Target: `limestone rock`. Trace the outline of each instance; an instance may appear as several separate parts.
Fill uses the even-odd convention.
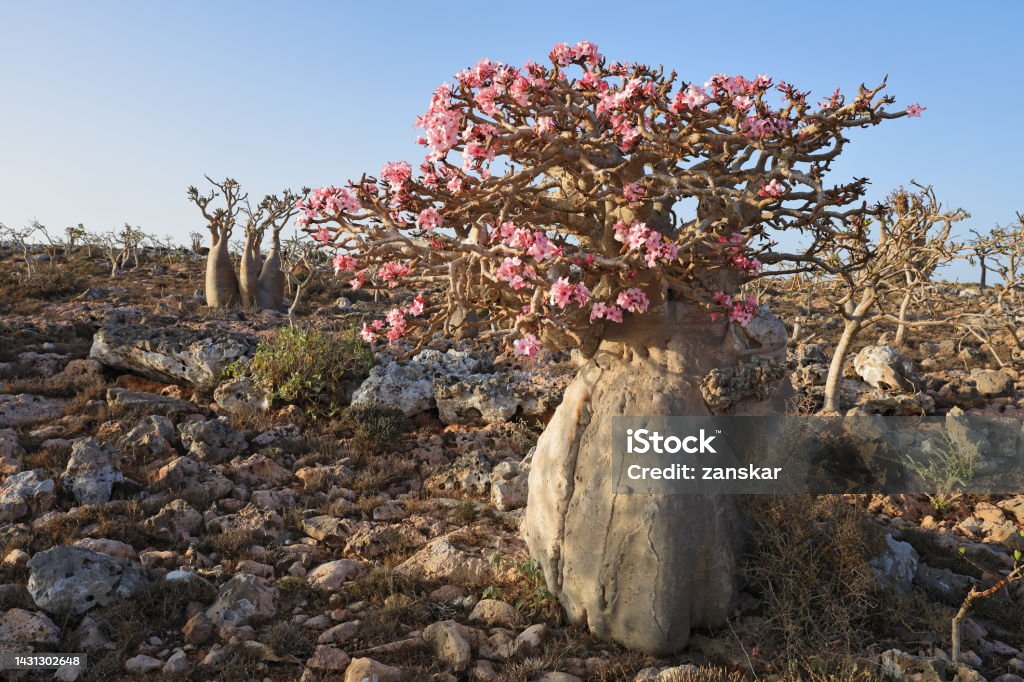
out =
[[[199,407],[191,402],[150,392],[134,391],[118,387],[114,387],[107,390],[106,399],[109,406],[125,411],[139,412],[169,416],[178,416],[187,415],[199,411]]]
[[[0,429],[0,474],[5,475],[9,475],[20,471],[22,466],[22,459],[26,453],[18,441],[17,433],[11,429]]]
[[[861,378],[874,388],[894,390],[913,390],[919,381],[914,374],[912,364],[895,348],[891,346],[866,346],[854,357],[854,369]]]
[[[430,581],[440,581],[479,586],[492,582],[493,576],[490,565],[483,557],[474,555],[458,547],[448,537],[441,537],[430,542],[415,554],[396,567],[397,573],[420,577]]]
[[[423,630],[422,637],[431,647],[435,655],[457,672],[466,671],[473,659],[473,654],[471,644],[472,638],[466,627],[452,620],[446,620],[432,624]]]
[[[462,379],[481,372],[486,366],[483,360],[468,352],[451,350],[444,353],[427,348],[406,362],[388,361],[373,368],[369,375],[353,394],[352,404],[375,403],[399,409],[409,417],[435,408],[434,379],[444,377],[455,380]]]
[[[55,500],[55,484],[53,480],[46,478],[43,470],[37,469],[9,475],[0,489],[0,521],[13,521],[21,518],[28,514],[39,515],[49,510]]]
[[[120,560],[84,549],[63,544],[34,555],[28,564],[30,571],[27,587],[36,605],[49,613],[68,614],[80,614],[96,606],[105,606],[133,595],[145,586],[146,580],[140,566],[136,563]]]
[[[29,394],[12,395],[8,394],[0,394],[0,428],[17,427],[44,421],[55,420],[63,414],[65,402],[66,401]]]
[[[179,425],[178,429],[182,443],[188,450],[189,456],[199,461],[211,463],[223,462],[243,453],[249,447],[244,433],[234,430],[227,417],[219,417],[211,420],[187,422]]]
[[[19,608],[11,608],[0,617],[0,644],[58,644],[60,637],[60,629],[49,617],[42,613],[29,611]]]
[[[334,647],[319,644],[316,648],[312,657],[306,661],[306,665],[313,670],[331,672],[339,672],[346,669],[350,661],[350,657],[343,651]]]
[[[203,518],[200,513],[183,500],[178,499],[166,504],[156,515],[146,519],[143,523],[143,530],[155,539],[174,544],[185,543],[200,530],[203,524]]]
[[[123,481],[124,477],[118,469],[120,458],[118,452],[111,446],[92,438],[81,438],[73,442],[70,458],[66,466],[62,479],[63,484],[81,504],[97,504],[109,501],[112,493],[114,484]]]
[[[339,590],[344,583],[366,572],[366,566],[363,562],[347,559],[341,559],[321,564],[307,574],[307,579],[312,586],[328,590]]]
[[[1007,373],[1002,370],[980,369],[974,369],[971,373],[971,377],[975,382],[976,387],[981,396],[990,397],[1007,396],[1012,394],[1014,390],[1014,384],[1013,380]]]
[[[917,573],[918,561],[918,553],[909,543],[895,540],[890,532],[885,537],[886,546],[881,555],[871,561],[871,566],[879,581],[882,585],[889,586],[903,593],[909,593],[912,588],[912,583]]]
[[[118,440],[117,446],[121,451],[143,453],[151,457],[158,457],[172,453],[177,439],[177,434],[173,422],[165,416],[153,415],[142,420],[126,434]]]
[[[453,380],[449,377],[440,377],[434,380],[434,395],[441,422],[451,424],[483,422],[489,424],[506,422],[516,414],[520,403],[509,380],[498,374],[475,374],[460,380]]]
[[[273,583],[263,578],[239,572],[220,588],[216,601],[207,609],[206,614],[211,621],[219,627],[226,625],[239,626],[248,624],[251,620],[271,617],[276,613],[278,594],[278,589]]]
[[[149,320],[146,324],[133,321],[130,314],[116,313],[108,316],[100,330],[94,336],[90,357],[110,367],[138,374],[157,381],[190,385],[208,386],[213,383],[227,365],[254,352],[256,344],[254,339],[240,334],[213,329],[193,330],[177,325],[173,319],[163,323],[159,320]]]
[[[215,390],[213,396],[222,412],[234,415],[244,415],[267,410],[270,406],[270,400],[265,391],[256,387],[248,376],[243,375],[224,381]]]
[[[469,616],[470,622],[479,622],[492,627],[518,628],[522,623],[522,616],[516,608],[504,601],[493,599],[481,599],[473,609]]]
[[[377,682],[401,682],[403,678],[403,673],[401,669],[381,663],[371,658],[354,658],[346,670],[343,682],[363,682],[370,680]]]
[[[262,486],[277,487],[285,484],[292,479],[292,472],[286,469],[265,455],[257,453],[251,456],[234,467],[234,477],[236,481],[251,487]]]

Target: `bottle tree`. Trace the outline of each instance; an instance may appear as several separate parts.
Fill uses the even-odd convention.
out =
[[[532,358],[543,349],[578,348],[586,361],[539,442],[532,466],[525,529],[527,542],[571,620],[632,647],[663,654],[685,646],[691,625],[723,623],[733,594],[734,508],[727,497],[615,495],[610,482],[611,418],[617,415],[756,413],[776,408],[786,333],[767,309],[737,293],[743,282],[766,273],[790,273],[827,267],[819,255],[834,240],[865,239],[865,178],[829,185],[825,176],[848,142],[846,130],[922,112],[920,105],[893,111],[883,83],[846,98],[837,90],[818,104],[788,82],[717,74],[704,83],[685,81],[661,67],[607,60],[587,41],[554,46],[546,64],[530,62],[519,68],[484,59],[435,90],[425,113],[417,119],[428,154],[416,168],[404,161],[386,163],[378,175],[315,190],[300,205],[299,223],[334,256],[334,267],[357,287],[410,288],[419,295],[363,327],[363,337],[383,343],[402,341],[415,351],[439,333],[465,335],[509,346],[516,355]],[[775,233],[803,232],[802,248],[788,252],[777,247]]]

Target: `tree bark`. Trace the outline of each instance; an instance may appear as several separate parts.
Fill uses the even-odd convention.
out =
[[[207,305],[214,308],[224,307],[238,304],[240,300],[238,280],[231,261],[227,239],[222,237],[216,240],[210,249],[207,260],[205,287]]]
[[[259,286],[258,280],[262,263],[259,251],[259,245],[254,242],[254,238],[247,235],[240,259],[238,277],[240,301],[245,308],[252,309],[257,306],[257,302]]]
[[[279,310],[283,307],[285,283],[285,276],[281,269],[281,262],[278,239],[275,235],[274,243],[263,264],[258,278],[257,301],[260,308],[266,310]]]
[[[736,593],[735,565],[742,539],[740,518],[730,496],[686,494],[647,495],[615,493],[612,482],[612,421],[618,416],[712,415],[698,388],[710,369],[734,366],[738,358],[722,323],[710,324],[705,310],[696,311],[670,301],[665,318],[639,321],[619,338],[604,340],[593,357],[584,364],[539,440],[532,461],[524,529],[530,553],[543,569],[548,589],[558,597],[571,623],[584,624],[597,636],[612,639],[625,646],[658,655],[674,653],[686,646],[691,628],[725,624]],[[769,402],[738,405],[736,414],[765,414],[784,410],[782,392]]]

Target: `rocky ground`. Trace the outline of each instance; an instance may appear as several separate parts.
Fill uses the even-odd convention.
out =
[[[152,259],[112,280],[103,264],[80,255],[17,283],[14,258],[0,256],[0,643],[3,650],[89,652],[88,668],[57,670],[57,679],[135,679],[145,675],[184,680],[698,680],[766,678],[973,680],[1024,676],[1024,598],[1017,584],[975,604],[963,627],[966,665],[948,663],[949,620],[972,586],[985,586],[1014,565],[1013,550],[1024,549],[1024,496],[937,498],[910,495],[751,502],[756,533],[744,570],[748,586],[728,628],[695,634],[687,651],[670,659],[655,659],[597,640],[580,627],[567,625],[518,535],[533,444],[575,372],[571,356],[553,355],[528,368],[465,343],[433,346],[406,362],[379,355],[369,367],[347,373],[337,399],[288,403],[262,386],[247,367],[257,348],[288,323],[284,315],[206,310],[198,294],[203,261],[187,254]],[[945,414],[951,409],[1017,415],[1024,397],[1012,350],[936,330],[914,330],[905,348],[893,349],[877,331],[857,344],[844,384],[844,409],[887,414]],[[790,353],[796,412],[816,411],[839,323],[824,305],[778,289],[766,292],[774,311],[802,334]],[[388,306],[328,281],[312,287],[299,319],[331,335]],[[950,311],[985,312],[992,295],[956,285],[941,285],[935,297]]]

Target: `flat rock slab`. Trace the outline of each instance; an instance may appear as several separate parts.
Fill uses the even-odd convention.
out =
[[[240,358],[251,356],[256,346],[255,339],[243,334],[209,327],[202,330],[176,326],[173,319],[149,319],[142,321],[125,311],[119,314],[111,314],[94,336],[90,357],[109,367],[135,373],[153,380],[188,385],[210,385],[215,383],[223,369]]]
[[[31,394],[0,394],[0,428],[17,427],[59,418],[63,413],[65,401]]]

